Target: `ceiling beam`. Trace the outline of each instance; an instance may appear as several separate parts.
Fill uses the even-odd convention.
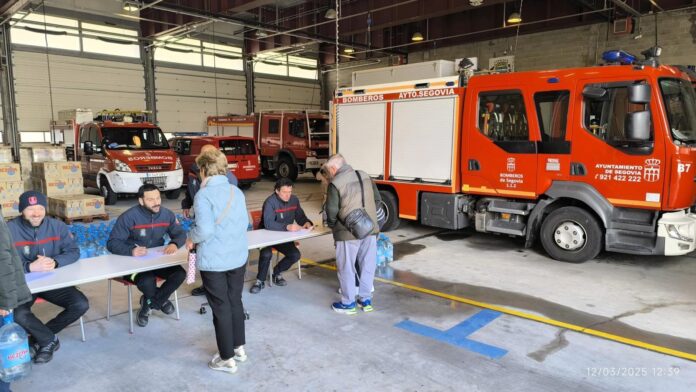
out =
[[[30,0],[11,0],[4,2],[0,7],[0,16],[4,17],[11,16],[17,12],[25,8],[30,2]]]
[[[641,13],[626,3],[625,1],[621,0],[612,0],[612,4],[613,3],[618,7],[622,9],[633,16],[640,17]]]

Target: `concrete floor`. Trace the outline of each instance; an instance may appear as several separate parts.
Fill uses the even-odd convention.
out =
[[[257,295],[244,294],[245,307],[252,314],[246,328],[248,361],[240,365],[236,375],[210,371],[205,364],[216,351],[211,314],[197,314],[202,298],[188,296],[191,287],[180,288],[181,321],[161,314],[152,315],[149,325],[129,335],[125,287],[114,286],[114,308],[117,316],[106,322],[106,282],[81,286],[91,303],[86,322],[87,343],[79,342],[79,326],[70,327],[60,334],[62,346],[51,363],[34,367],[32,376],[13,385],[14,391],[113,391],[120,390],[165,391],[207,390],[214,388],[253,388],[257,390],[396,390],[441,391],[445,390],[586,391],[696,391],[696,363],[682,359],[506,314],[495,312],[395,285],[393,281],[439,292],[594,329],[696,355],[696,263],[692,255],[674,258],[638,257],[604,253],[596,260],[576,266],[550,260],[539,248],[525,250],[517,239],[469,232],[450,233],[409,223],[389,235],[395,244],[395,261],[380,273],[385,280],[375,284],[374,313],[346,316],[332,312],[329,305],[338,298],[335,272],[329,269],[334,247],[330,235],[302,242],[301,249],[306,259],[326,262],[324,268],[306,267],[301,282],[295,274],[288,274],[289,286],[268,288]],[[321,198],[318,185],[307,177],[300,180],[295,189],[310,217],[317,217]],[[265,180],[246,192],[248,207],[257,209],[272,189],[272,182]],[[47,320],[56,309],[47,304],[34,307],[38,315]],[[136,202],[127,198],[109,209],[112,216]],[[461,322],[476,320],[491,316],[476,329]],[[252,252],[249,280],[255,275],[256,252]],[[179,208],[178,201],[165,201],[166,207]]]

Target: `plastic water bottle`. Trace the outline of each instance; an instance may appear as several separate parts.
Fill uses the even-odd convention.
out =
[[[23,328],[14,322],[12,313],[10,313],[2,319],[4,324],[0,329],[0,380],[7,382],[11,382],[28,375],[31,370],[31,360],[27,335]]]

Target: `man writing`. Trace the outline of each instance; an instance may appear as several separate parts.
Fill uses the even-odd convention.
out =
[[[300,205],[299,200],[296,196],[292,195],[293,185],[292,181],[286,178],[282,178],[276,181],[273,194],[265,200],[262,210],[262,218],[260,228],[277,231],[297,231],[303,229],[311,229],[314,225],[306,216]],[[257,282],[250,288],[250,293],[256,294],[265,287],[265,280],[268,274],[273,248],[285,256],[275,267],[272,276],[273,283],[279,286],[286,286],[287,283],[281,274],[288,269],[300,259],[301,255],[294,242],[288,242],[261,249],[258,264]]]
[[[47,272],[73,263],[79,259],[79,249],[66,224],[56,219],[46,216],[47,198],[37,191],[26,191],[19,197],[19,209],[22,215],[8,222],[8,227],[16,249],[23,263],[24,272]],[[42,292],[38,295],[33,295],[30,301],[15,308],[15,321],[31,334],[38,348],[34,359],[34,363],[46,363],[52,359],[54,351],[58,350],[60,346],[57,333],[84,315],[90,306],[87,299],[75,286]],[[54,318],[44,325],[32,312],[31,307],[39,296],[49,302],[65,309]]]
[[[161,252],[165,254],[172,254],[185,244],[186,234],[180,225],[172,211],[161,207],[161,195],[157,187],[151,184],[147,184],[140,187],[138,194],[139,205],[132,207],[119,216],[107,243],[108,250],[114,254],[138,257],[148,255],[148,248],[164,246],[164,234],[169,235],[171,241]],[[143,294],[140,299],[140,309],[137,315],[138,326],[145,327],[148,323],[151,310],[160,310],[166,314],[171,314],[176,310],[168,297],[182,284],[186,276],[186,271],[179,265],[143,272],[124,277],[128,281],[135,283]],[[158,277],[166,280],[158,289],[157,284]]]

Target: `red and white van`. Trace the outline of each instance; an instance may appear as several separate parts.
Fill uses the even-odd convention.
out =
[[[136,194],[141,185],[149,183],[155,185],[171,200],[179,197],[183,180],[183,172],[180,160],[170,148],[169,144],[160,128],[147,121],[143,112],[115,112],[100,112],[94,121],[81,124],[77,144],[78,148],[76,159],[82,163],[84,184],[99,189],[107,205],[115,204],[119,194]]]

